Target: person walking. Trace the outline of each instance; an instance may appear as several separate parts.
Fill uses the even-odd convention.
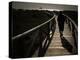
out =
[[[64,28],[64,23],[66,19],[67,18],[63,15],[62,11],[60,11],[58,17],[57,22],[58,20],[58,24],[60,35],[60,37],[63,38],[63,34]]]

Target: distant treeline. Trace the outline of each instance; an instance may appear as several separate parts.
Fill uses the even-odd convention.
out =
[[[13,34],[12,32],[13,36],[14,36],[24,32],[42,23],[43,23],[52,17],[51,15],[45,13],[50,11],[45,10],[47,11],[41,10],[42,11],[36,10],[28,10],[16,9],[12,9],[12,20],[13,26],[12,24],[13,30]]]

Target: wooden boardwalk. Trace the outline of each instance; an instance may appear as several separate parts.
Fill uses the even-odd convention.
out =
[[[67,50],[67,49],[63,47],[62,41],[60,37],[59,28],[58,28],[57,15],[55,19],[56,21],[56,29],[52,40],[50,45],[49,46],[47,51],[46,52],[45,56],[55,56],[64,55],[68,55],[73,54]],[[67,23],[64,24],[64,29],[63,36],[66,38],[67,42],[71,44],[71,46],[68,45],[70,44],[64,43],[64,47],[65,46],[69,47],[73,50],[71,51],[75,50],[71,47],[74,47],[74,41],[72,35],[72,33],[69,28]]]

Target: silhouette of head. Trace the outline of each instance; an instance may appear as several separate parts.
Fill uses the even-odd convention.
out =
[[[61,12],[60,10],[59,15],[62,15],[62,11]]]

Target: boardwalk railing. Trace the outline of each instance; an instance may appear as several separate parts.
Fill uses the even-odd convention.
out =
[[[12,37],[12,41],[13,40],[17,38],[21,37],[29,33],[30,32],[31,32],[39,28],[52,21],[55,17],[54,15],[52,18],[45,22],[29,30],[24,32],[25,33],[20,34],[16,36]]]
[[[55,18],[55,14],[54,16],[45,22],[27,31],[23,32],[23,33],[16,36],[12,37],[12,48],[13,46],[12,50],[13,54],[12,52],[12,57],[28,57],[33,56],[37,49],[38,53],[37,51],[37,56],[44,56],[45,53],[51,41],[55,30],[56,25]]]
[[[77,48],[78,50],[78,28],[75,22],[73,22],[75,21],[71,19],[71,18],[66,15],[63,15],[67,17],[67,22],[71,32],[72,32],[72,35],[74,39],[74,44],[73,49],[73,53],[77,54],[78,52]]]
[[[24,57],[39,56],[44,56],[44,54],[45,54],[48,47],[51,42],[53,36],[55,31],[56,25],[55,16],[56,18],[55,14],[54,16],[45,22],[27,31],[23,32],[23,33],[16,36],[12,37],[12,57],[20,57],[18,58]],[[74,43],[76,47],[74,50],[75,54],[77,51],[77,42],[78,44],[77,39],[78,41],[78,37],[77,34],[78,36],[78,31],[77,26],[73,20],[66,15],[65,15],[67,18],[68,24],[74,38],[75,43]]]

